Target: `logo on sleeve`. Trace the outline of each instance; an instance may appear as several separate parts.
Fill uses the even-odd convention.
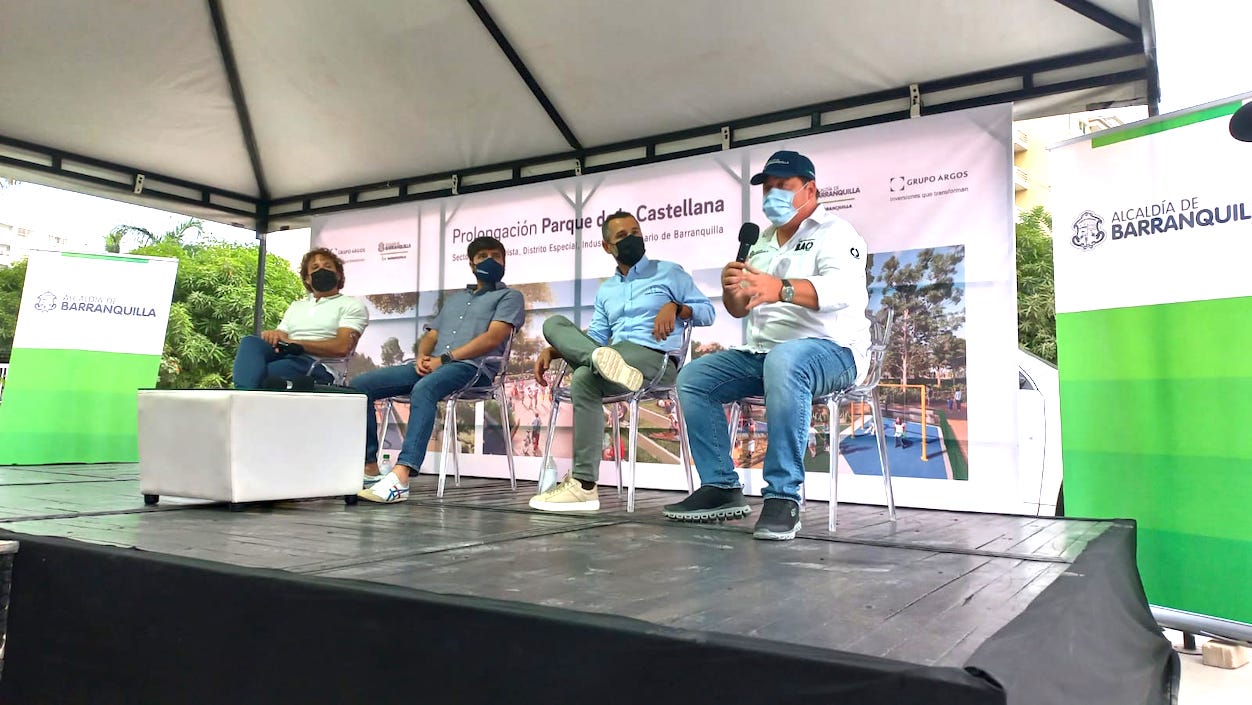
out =
[[[861,254],[857,247],[850,248],[850,253],[853,258],[858,259],[860,258]]]

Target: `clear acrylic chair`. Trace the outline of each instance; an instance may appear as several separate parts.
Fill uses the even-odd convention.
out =
[[[474,364],[479,371],[469,382],[443,399],[445,406],[442,445],[437,471],[438,475],[437,497],[443,498],[449,455],[451,455],[455,486],[460,486],[459,443],[456,439],[457,401],[496,401],[499,407],[501,427],[504,437],[511,489],[517,490],[512,435],[508,417],[510,406],[504,387],[508,362],[515,336],[510,336],[501,355],[486,357]],[[409,396],[402,395],[384,399],[383,421],[379,426],[379,445],[383,444],[390,425],[398,422],[394,407],[396,403],[411,404]],[[489,369],[498,364],[490,385],[474,386],[485,377]],[[400,364],[415,364],[415,359],[409,359]],[[420,469],[414,467],[414,474],[420,473]]]
[[[359,339],[359,335],[347,354],[341,357],[314,357],[306,374],[311,375],[316,367],[320,365],[332,375],[331,385],[346,386],[349,370],[349,363],[354,355]]]
[[[877,392],[893,321],[893,310],[884,307],[871,321],[871,340],[868,369],[863,381],[850,387],[813,398],[813,404],[827,407],[830,420],[829,427],[829,490],[828,531],[836,532],[837,508],[837,491],[840,421],[840,409],[845,402],[861,402],[867,404],[872,412],[889,519],[894,522],[897,518],[885,438],[882,432],[881,408]],[[727,427],[732,441],[736,437],[743,405],[765,406],[765,397],[746,397],[732,404],[730,421]],[[802,500],[806,494],[807,483],[801,483]]]
[[[680,462],[687,476],[688,492],[694,491],[694,475],[690,460],[690,451],[684,418],[678,398],[676,383],[662,384],[661,380],[669,364],[662,366],[638,391],[609,395],[602,398],[602,404],[615,406],[625,401],[629,408],[628,435],[629,478],[627,484],[627,512],[634,512],[638,435],[639,404],[643,401],[669,400],[675,408],[678,430]],[[553,383],[551,411],[541,467],[547,467],[551,457],[551,450],[560,404],[571,402],[569,386],[562,383],[570,371],[570,366],[562,361],[556,369],[556,377]],[[688,358],[693,325],[688,321],[679,321],[683,327],[682,341],[679,349],[666,354],[667,360],[673,364],[677,372]],[[622,457],[620,452],[621,422],[620,416],[614,408],[611,414],[613,429],[612,445],[617,472],[617,485],[619,496],[622,490]]]

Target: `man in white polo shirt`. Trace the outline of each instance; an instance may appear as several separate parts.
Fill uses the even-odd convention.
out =
[[[336,254],[326,248],[317,248],[305,254],[300,263],[300,276],[309,295],[292,303],[288,308],[276,329],[263,331],[260,336],[248,336],[242,339],[234,362],[233,375],[235,389],[260,389],[267,378],[290,380],[310,376],[319,382],[328,383],[334,376],[321,365],[313,366],[317,359],[346,357],[351,351],[368,323],[368,313],[362,301],[339,293],[345,282],[343,262]]]
[[[851,386],[866,372],[870,342],[865,241],[847,221],[827,212],[818,202],[814,167],[810,159],[791,150],[774,153],[750,183],[764,187],[763,212],[771,222],[749,254],[747,263],[730,262],[722,271],[723,303],[731,316],[748,318],[746,345],[697,358],[681,370],[677,382],[692,452],[703,485],[682,502],[664,507],[665,517],[682,521],[713,521],[742,518],[751,512],[732,462],[723,405],[748,396],[765,396],[768,443],[763,466],[765,503],[753,533],[756,538],[778,540],[793,539],[799,528],[799,488],[804,478],[804,461],[813,397]]]

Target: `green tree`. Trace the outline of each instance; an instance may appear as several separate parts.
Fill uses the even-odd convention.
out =
[[[513,375],[530,373],[533,369],[534,362],[540,352],[547,346],[547,342],[541,335],[535,336],[529,336],[524,326],[515,336],[507,369],[507,374]]]
[[[11,266],[0,266],[0,362],[9,363],[15,331],[17,316],[20,303],[27,266],[27,261],[24,259]]]
[[[1018,322],[1019,344],[1032,353],[1055,364],[1057,355],[1052,227],[1052,216],[1041,206],[1037,206],[1030,211],[1023,213],[1016,225],[1016,258],[1018,297]]]
[[[390,337],[382,344],[380,353],[381,357],[381,364],[385,367],[397,365],[404,359],[404,352],[397,337]]]
[[[933,369],[936,362],[932,347],[936,341],[946,335],[951,335],[964,323],[964,314],[949,312],[947,306],[963,301],[963,288],[955,282],[956,266],[964,259],[964,246],[939,249],[925,248],[918,251],[914,262],[905,264],[893,254],[884,261],[876,280],[884,286],[883,305],[894,309],[895,317],[885,365],[896,373],[902,384],[907,384],[911,373],[916,376],[923,370]]]
[[[958,379],[965,377],[966,357],[966,340],[950,333],[942,333],[936,337],[931,346],[931,354],[934,370],[932,375],[941,387],[944,376],[948,376]]]
[[[253,308],[255,296],[257,247],[230,243],[183,244],[182,238],[191,228],[188,221],[166,234],[155,243],[136,249],[135,254],[176,258],[179,264],[163,353],[158,386],[166,388],[217,388],[230,386],[234,354],[241,338],[252,333]],[[269,253],[266,260],[265,293],[263,328],[274,328],[290,303],[304,294],[303,285],[285,260]]]
[[[126,224],[115,226],[105,237],[105,248],[107,252],[118,253],[122,251],[123,245],[127,236],[135,236],[131,239],[137,243],[134,247],[146,247],[162,242],[173,242],[188,247],[195,247],[194,243],[187,242],[188,234],[194,231],[199,237],[203,235],[203,220],[192,218],[177,224],[174,228],[159,237],[146,228]]]
[[[362,352],[358,352],[349,360],[348,367],[348,379],[350,380],[363,373],[378,369],[378,365],[374,362],[372,358]]]

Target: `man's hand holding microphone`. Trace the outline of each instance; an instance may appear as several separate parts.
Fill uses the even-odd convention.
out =
[[[741,228],[739,234],[740,244],[736,260],[727,264],[722,271],[723,300],[729,313],[736,317],[743,317],[752,309],[762,304],[778,302],[782,287],[781,279],[756,269],[746,263],[749,251],[759,238],[760,230],[758,226],[752,223],[745,223]]]

